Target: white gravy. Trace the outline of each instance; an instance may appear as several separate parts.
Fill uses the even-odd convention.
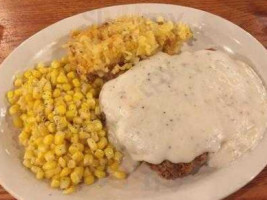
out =
[[[204,152],[210,152],[208,164],[214,167],[220,167],[234,160],[256,145],[263,136],[267,123],[267,102],[266,91],[261,80],[250,66],[244,63],[233,59],[223,52],[217,51],[202,50],[193,53],[185,52],[179,55],[171,56],[161,53],[140,62],[130,70],[105,84],[100,95],[100,103],[102,110],[105,114],[110,140],[119,148],[128,152],[132,159],[136,161],[145,161],[156,165],[167,159],[174,163],[189,162]]]

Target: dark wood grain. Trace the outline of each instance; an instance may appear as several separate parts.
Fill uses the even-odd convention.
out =
[[[98,0],[94,1],[86,0],[0,0],[0,63],[7,57],[9,53],[23,41],[45,27],[62,19],[78,13],[102,7],[122,4],[137,3],[137,1],[131,0]],[[259,40],[267,48],[267,0],[151,0],[145,1],[143,0],[138,2],[170,3],[197,8],[216,14],[225,18],[240,26],[246,30]],[[267,167],[253,180],[247,185],[226,199],[224,200],[267,200]],[[14,200],[14,198],[10,195],[0,186],[0,200]]]

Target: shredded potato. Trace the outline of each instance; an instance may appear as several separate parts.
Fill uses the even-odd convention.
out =
[[[99,76],[103,76],[111,71],[114,75],[120,71],[124,71],[132,67],[133,64],[140,60],[152,55],[161,50],[170,54],[174,54],[178,52],[182,43],[192,37],[192,33],[190,29],[187,25],[180,23],[176,24],[170,21],[166,21],[162,18],[156,22],[144,17],[133,17],[124,17],[113,20],[98,26],[93,25],[85,30],[72,32],[72,38],[67,45],[69,52],[69,61],[77,66],[79,73],[84,74],[96,73]]]

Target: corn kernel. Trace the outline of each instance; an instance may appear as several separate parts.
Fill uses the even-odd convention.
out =
[[[104,137],[106,134],[105,130],[100,130],[99,132],[98,130],[98,134],[100,137]]]
[[[13,123],[16,128],[23,128],[23,121],[18,117],[14,117],[13,119]]]
[[[70,64],[67,64],[67,60],[66,60],[62,63],[65,64],[64,69],[65,72],[69,72],[73,69],[72,68]]]
[[[100,87],[104,84],[102,79],[98,78],[96,79],[95,79],[94,83],[93,83],[95,87]]]
[[[9,99],[13,99],[14,97],[14,91],[8,91],[7,94],[7,98]]]
[[[17,96],[18,97],[22,95],[22,89],[20,88],[15,90],[14,91],[14,96]]]
[[[34,88],[33,91],[32,95],[34,99],[41,99],[41,97],[42,97],[40,92],[38,88]]]
[[[38,147],[38,151],[41,152],[46,152],[48,150],[48,146],[44,144],[40,144]]]
[[[77,162],[79,162],[84,159],[82,158],[84,157],[82,153],[79,151],[78,151],[72,155],[72,159]]]
[[[105,154],[103,153],[105,152],[99,149],[98,148],[95,152],[95,156],[98,158],[103,158]]]
[[[69,84],[66,83],[62,85],[62,88],[64,91],[68,91],[72,89],[72,86]]]
[[[26,71],[23,75],[24,77],[28,79],[29,78],[33,75],[32,74],[30,70]]]
[[[73,126],[70,124],[69,123],[68,127],[71,132],[71,133],[76,134],[78,133],[78,129]]]
[[[69,141],[71,139],[72,135],[72,133],[68,130],[64,131],[66,132],[65,139]]]
[[[59,130],[63,130],[68,126],[68,122],[66,118],[67,117],[59,117],[57,124],[57,129]]]
[[[74,111],[75,110],[76,112],[77,109],[75,104],[71,104],[68,106],[68,110],[71,110],[69,111],[73,110]]]
[[[74,87],[80,87],[81,84],[80,81],[76,78],[72,80],[72,83]]]
[[[94,120],[93,122],[95,131],[99,131],[102,130],[103,127],[101,121],[99,120]]]
[[[102,166],[106,166],[108,164],[108,160],[105,158],[100,158],[99,160],[99,164]]]
[[[100,107],[98,106],[96,106],[95,109],[95,113],[96,115],[100,115],[101,113]]]
[[[64,192],[62,193],[67,195],[72,193],[75,192],[76,188],[73,186],[72,186],[68,188],[63,191]]]
[[[72,100],[72,96],[67,94],[64,96],[64,100],[67,102],[73,101]]]
[[[126,173],[122,171],[118,170],[113,172],[112,173],[112,174],[115,178],[120,179],[125,179],[126,177]]]
[[[65,65],[64,68],[65,70],[66,65],[70,65],[68,64],[67,64],[69,60],[67,56],[63,56],[65,57],[62,57],[60,61],[62,65],[63,63]]]
[[[36,158],[34,157],[30,159],[31,164],[34,165],[36,164]]]
[[[54,138],[56,146],[57,145],[59,145],[64,143],[65,133],[60,131],[61,132],[58,132],[56,133]]]
[[[104,151],[107,158],[110,159],[114,157],[114,152],[112,148],[108,147],[104,150]]]
[[[93,99],[93,94],[90,92],[89,91],[86,95],[86,98],[89,99]]]
[[[27,122],[27,123],[32,124],[36,122],[38,120],[36,118],[32,117],[28,117]]]
[[[51,94],[50,97],[52,96],[51,92],[52,88],[52,86],[50,82],[46,82],[43,88],[44,92],[48,92],[46,93]]]
[[[84,180],[85,184],[90,185],[94,183],[95,179],[93,175],[89,175],[85,177],[84,176]]]
[[[85,120],[89,120],[90,118],[90,112],[80,111],[80,117]]]
[[[28,143],[28,138],[25,138],[21,137],[21,133],[19,136],[19,140],[20,144],[23,144],[21,145],[26,146]]]
[[[89,99],[86,100],[86,101],[90,108],[94,108],[96,104],[95,100],[91,98]]]
[[[43,138],[39,137],[40,138],[35,139],[34,143],[38,146],[40,146],[42,144]]]
[[[73,110],[68,110],[66,113],[66,115],[67,119],[72,120],[77,114],[77,112]]]
[[[94,158],[92,165],[92,166],[96,168],[97,167],[98,167],[100,163],[99,160],[95,159]]]
[[[65,92],[69,95],[73,96],[74,94],[74,90],[69,91]]]
[[[83,173],[84,178],[85,177],[91,175],[92,175],[92,173],[90,169],[88,168],[90,167],[85,167]]]
[[[58,162],[59,166],[63,168],[66,166],[66,162],[64,158],[63,157],[59,157]]]
[[[78,117],[74,117],[73,119],[73,123],[76,124],[82,124],[83,121],[82,118]]]
[[[100,179],[100,178],[104,178],[106,175],[106,173],[104,171],[100,170],[95,170],[94,174],[95,174],[96,177]]]
[[[93,155],[89,154],[86,154],[84,157],[84,162],[83,160],[84,166],[87,166],[92,165],[92,164],[94,160],[94,159]]]
[[[45,136],[43,142],[45,143],[43,144],[49,145],[53,143],[54,137],[52,134],[49,134]]]
[[[49,151],[45,153],[44,157],[47,162],[50,161],[51,161],[55,160],[55,156],[53,152],[51,151]]]
[[[73,100],[81,100],[83,98],[83,94],[80,92],[75,92],[73,96]]]
[[[86,132],[82,131],[80,131],[79,134],[79,138],[82,139],[88,139],[90,136],[90,134]]]
[[[104,171],[106,167],[104,166],[106,165],[101,165],[99,166],[95,169],[102,171]]]
[[[30,168],[32,165],[30,161],[31,160],[28,160],[24,159],[23,164],[25,167]]]
[[[59,188],[60,186],[60,181],[56,179],[53,179],[51,182],[51,187],[54,188]]]
[[[64,168],[63,168],[60,174],[61,177],[67,176],[71,173],[71,169],[66,167]]]
[[[86,121],[85,120],[84,127],[85,131],[90,132],[94,131],[94,125],[89,121],[90,122]]]
[[[73,160],[69,160],[68,165],[67,164],[68,168],[70,168],[72,169],[76,167],[76,162]]]
[[[22,86],[23,82],[24,81],[20,78],[17,78],[14,82],[14,86],[17,87],[18,87]]]
[[[47,73],[47,69],[49,69],[45,67],[43,63],[38,63],[36,67],[37,70],[42,73],[42,74]]]
[[[61,91],[60,90],[56,88],[53,92],[53,97],[55,98],[60,97],[61,93]]]
[[[55,109],[56,107],[61,105],[66,107],[64,100],[62,96],[60,96],[54,99],[55,101],[54,100],[55,104],[54,102],[55,105]]]
[[[83,150],[84,152],[84,145],[80,143],[75,143],[77,144],[73,144],[78,148],[78,150],[82,152]]]
[[[76,145],[72,144],[69,148],[69,152],[72,154],[73,154],[79,151],[78,147]]]
[[[71,178],[72,183],[75,185],[76,185],[81,182],[81,178],[82,178],[78,173],[74,172],[72,172],[70,176]]]
[[[30,159],[34,157],[34,152],[30,150],[26,150],[24,154],[24,159]]]
[[[65,189],[69,187],[71,183],[71,179],[68,177],[62,177],[60,180],[60,189]]]
[[[69,79],[72,79],[76,77],[76,73],[72,71],[68,73],[67,76]]]
[[[56,68],[55,69],[60,67],[60,62],[56,60],[52,62],[51,65],[52,68]]]
[[[58,145],[55,147],[55,151],[56,155],[61,156],[66,153],[66,146],[63,144],[59,144],[61,145]]]
[[[88,144],[91,150],[94,151],[97,149],[97,145],[95,141],[91,138],[90,137],[87,141]]]
[[[117,161],[121,161],[122,157],[123,157],[122,153],[121,153],[117,151],[116,151],[114,155],[114,159]]]
[[[45,174],[44,174],[43,170],[39,169],[36,174],[36,178],[40,180],[43,179]]]
[[[81,111],[83,111],[87,112],[89,109],[89,105],[85,102],[84,101],[81,105]]]
[[[74,134],[71,138],[71,142],[74,143],[78,143],[79,141],[79,135],[78,134]]]
[[[45,170],[49,170],[54,169],[57,167],[57,163],[54,161],[50,161],[46,162],[43,166],[44,171]]]
[[[95,89],[93,88],[91,88],[90,90],[90,94],[91,92],[94,98],[95,97],[97,93]]]
[[[20,108],[19,110],[19,105],[17,104],[14,105],[9,108],[9,114],[12,115],[13,115],[19,112]]]
[[[60,115],[64,115],[66,112],[66,107],[63,105],[59,105],[55,107],[55,112]]]
[[[58,166],[54,169],[55,173],[54,178],[55,176],[59,178],[60,176],[61,168],[62,167]]]
[[[33,77],[38,78],[42,77],[41,76],[41,72],[40,72],[36,70],[32,70],[32,73]]]
[[[91,134],[91,138],[96,142],[100,141],[99,140],[99,137],[97,133],[96,132],[92,132]]]
[[[35,163],[36,165],[40,165],[40,166],[44,165],[46,161],[45,160],[45,156],[44,158],[45,154],[46,153],[41,152],[38,152],[37,156],[37,160],[36,158]]]
[[[54,123],[49,123],[48,127],[47,127],[49,132],[52,133],[54,133],[56,131],[56,127]]]
[[[116,161],[110,165],[110,169],[115,170],[113,171],[118,170],[119,166],[119,162],[117,161]]]
[[[21,116],[20,114],[20,118],[22,121],[26,121],[27,119],[27,115],[26,114],[22,114]]]
[[[45,175],[46,180],[47,179],[51,179],[55,174],[55,170],[53,169],[51,170],[46,170],[44,171]]]

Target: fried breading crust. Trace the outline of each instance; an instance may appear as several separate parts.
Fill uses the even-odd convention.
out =
[[[199,156],[195,158],[192,162],[188,163],[173,163],[169,161],[166,160],[159,164],[153,164],[147,163],[151,169],[155,171],[162,177],[166,179],[175,179],[177,178],[186,176],[195,172],[202,166],[207,162],[208,157],[208,153],[204,153]]]

